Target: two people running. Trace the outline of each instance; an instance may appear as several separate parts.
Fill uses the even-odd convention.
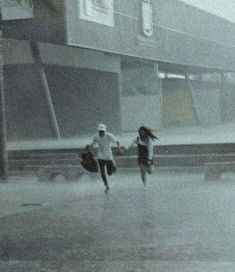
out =
[[[90,151],[94,149],[95,145],[98,145],[98,154],[97,154],[99,169],[104,184],[106,188],[104,192],[108,192],[110,189],[107,178],[106,171],[109,176],[116,172],[116,165],[114,160],[112,151],[111,146],[112,143],[116,144],[118,148],[118,154],[123,154],[123,148],[121,148],[120,144],[117,138],[112,134],[106,131],[106,126],[103,124],[99,124],[97,129],[98,131],[89,147]],[[138,135],[133,141],[125,150],[128,150],[135,145],[137,145],[138,151],[138,163],[140,170],[142,180],[145,186],[146,184],[146,177],[147,173],[151,174],[153,171],[153,154],[154,140],[159,138],[154,135],[150,129],[144,126],[141,126],[138,131]]]

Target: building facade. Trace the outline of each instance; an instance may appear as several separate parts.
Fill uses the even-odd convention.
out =
[[[6,20],[4,24],[4,39],[5,82],[7,103],[7,126],[9,139],[42,138],[61,136],[66,137],[76,137],[93,131],[97,123],[102,122],[106,123],[110,130],[118,132],[135,131],[142,123],[157,130],[164,126],[214,125],[222,122],[235,120],[235,110],[233,106],[235,99],[235,87],[233,74],[235,70],[235,64],[233,60],[235,56],[235,27],[232,23],[176,0],[127,0],[35,0],[33,4],[33,17],[19,20]]]

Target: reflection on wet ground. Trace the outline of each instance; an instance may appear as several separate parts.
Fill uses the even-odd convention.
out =
[[[15,213],[1,218],[0,231],[1,242],[0,251],[1,260],[0,265],[0,271],[115,271],[235,271],[235,240],[233,235],[235,224],[234,174],[224,176],[220,182],[205,182],[203,175],[178,173],[164,174],[156,173],[149,177],[147,188],[141,182],[138,172],[132,173],[120,173],[110,178],[111,192],[105,195],[102,183],[97,179],[92,180],[88,178],[76,183],[43,184],[36,182],[22,183],[22,188],[16,183],[15,190],[19,187],[17,204],[24,203],[47,203],[47,205],[25,207]],[[13,188],[2,187],[5,192],[5,196],[16,193]],[[27,198],[25,192],[32,195],[33,199]]]

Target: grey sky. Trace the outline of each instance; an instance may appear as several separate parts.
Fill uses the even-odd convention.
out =
[[[233,22],[235,22],[235,1],[233,0],[179,0],[186,3],[191,4],[195,6],[200,8],[217,15]]]

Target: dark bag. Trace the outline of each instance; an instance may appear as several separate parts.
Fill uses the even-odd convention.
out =
[[[98,165],[96,160],[95,160],[93,155],[92,152],[91,152],[86,149],[86,150],[82,152],[81,157],[82,161],[81,159],[81,164],[87,171],[92,172],[98,172]]]

